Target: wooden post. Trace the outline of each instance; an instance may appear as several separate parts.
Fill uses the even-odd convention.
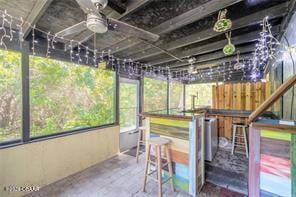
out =
[[[254,128],[251,124],[250,128],[249,137],[249,142],[251,142],[252,143],[249,148],[249,196],[254,197],[259,197],[260,195],[260,131],[258,128]]]
[[[252,110],[253,108],[252,109],[253,94],[253,84],[251,83],[247,83],[246,86],[246,101],[245,105],[246,103],[245,108],[247,110]]]

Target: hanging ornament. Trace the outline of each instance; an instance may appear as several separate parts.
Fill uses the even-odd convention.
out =
[[[231,29],[232,25],[232,21],[231,20],[226,18],[227,9],[219,11],[218,18],[218,19],[214,26],[213,30],[217,32],[224,32],[230,29]]]
[[[227,55],[232,55],[235,51],[236,50],[235,47],[231,42],[231,32],[225,34],[228,41],[228,44],[225,45],[223,49],[224,54]]]
[[[234,65],[234,69],[238,70],[244,68],[244,63],[243,65],[240,61],[240,51],[238,51],[237,54],[237,61]]]

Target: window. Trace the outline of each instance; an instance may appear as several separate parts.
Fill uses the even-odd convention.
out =
[[[175,82],[170,82],[170,107],[169,107],[170,109],[175,108],[183,109],[183,84]]]
[[[102,125],[110,124],[115,122],[115,76],[113,72],[65,62],[39,57],[30,56],[30,63],[30,136],[37,136],[46,135],[66,131]]]
[[[0,142],[11,141],[11,140],[20,139],[21,135],[22,127],[22,109],[21,100],[22,96],[21,85],[21,54],[16,52],[0,50]]]
[[[194,84],[186,85],[186,109],[190,109],[191,107],[191,95],[197,95],[198,93],[198,97],[195,102],[195,105],[211,106],[212,104],[212,83],[208,83],[206,84]]]
[[[167,108],[167,81],[154,79],[148,78],[144,78],[144,112],[154,111],[159,110],[163,110]]]
[[[121,132],[130,131],[136,129],[137,125],[138,105],[138,85],[137,83],[133,83],[121,82],[120,85],[120,130]]]

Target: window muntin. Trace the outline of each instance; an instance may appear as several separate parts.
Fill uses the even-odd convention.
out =
[[[30,137],[47,135],[67,131],[104,125],[115,123],[115,76],[114,72],[89,67],[40,57],[36,57],[30,56]]]

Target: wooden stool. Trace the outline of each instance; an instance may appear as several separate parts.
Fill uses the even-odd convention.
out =
[[[143,127],[139,127],[139,131],[137,144],[136,157],[136,161],[138,164],[140,149],[141,145],[145,145],[145,139],[144,141],[145,131],[146,130],[145,126],[141,126]]]
[[[248,159],[248,142],[246,132],[246,130],[248,127],[249,126],[242,123],[235,123],[231,125],[233,126],[232,140],[232,154],[234,154],[234,152],[235,146],[240,147],[245,149],[246,156]],[[242,128],[242,134],[239,134],[237,131],[238,128]],[[238,142],[236,142],[236,139],[240,139],[240,141]]]
[[[146,160],[144,176],[144,185],[143,190],[145,193],[147,178],[148,176],[154,180],[158,182],[158,191],[159,195],[157,196],[161,197],[162,195],[162,184],[170,180],[171,184],[171,188],[174,193],[175,189],[173,181],[173,172],[171,159],[168,146],[170,142],[170,140],[165,138],[159,137],[155,137],[148,140],[147,139],[146,156]],[[162,180],[162,167],[166,166],[167,165],[168,165],[169,175],[170,176],[167,180],[163,181]],[[150,153],[152,146],[155,147],[156,151],[156,156],[155,154],[156,161],[151,161],[150,156],[151,158]],[[161,150],[163,146],[166,156],[166,163],[162,164]],[[153,164],[156,168],[156,170],[152,171],[150,171],[150,165]],[[150,176],[157,171],[157,179],[156,179]],[[148,172],[149,169],[149,174]]]

